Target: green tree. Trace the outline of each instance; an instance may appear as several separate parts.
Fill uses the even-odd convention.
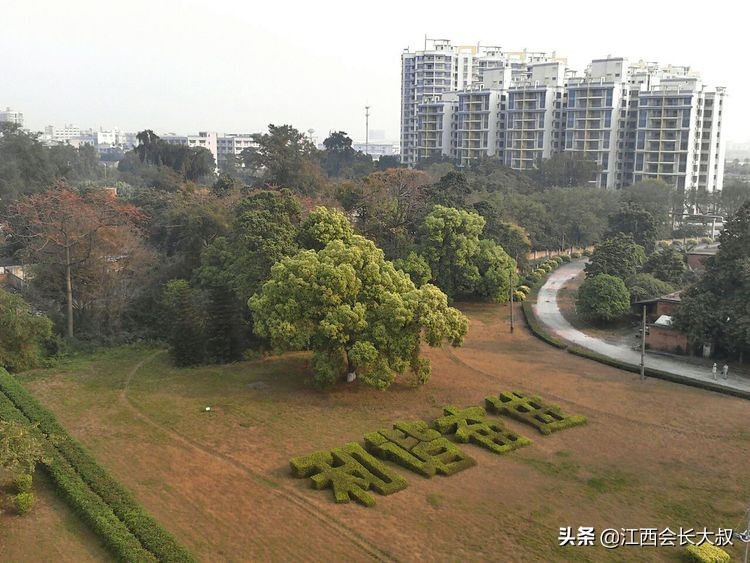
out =
[[[51,336],[52,324],[47,317],[35,314],[31,311],[27,303],[19,296],[0,289],[0,368],[4,368],[10,371],[24,371],[39,366],[43,358],[43,350],[44,342]]]
[[[42,191],[50,186],[55,181],[55,170],[49,159],[47,150],[39,141],[37,135],[26,133],[17,125],[5,122],[0,122],[0,201],[12,200],[24,195]]]
[[[720,238],[718,253],[706,262],[706,272],[694,286],[683,292],[680,306],[675,316],[677,327],[687,333],[692,342],[714,342],[721,351],[741,356],[750,351],[750,200],[742,205],[736,215],[727,222]]]
[[[587,318],[599,321],[609,322],[621,318],[630,308],[630,295],[622,279],[608,274],[598,274],[583,281],[578,291],[576,305],[578,313]]]
[[[267,133],[253,134],[254,145],[243,150],[241,156],[246,167],[253,172],[261,184],[290,188],[299,192],[309,194],[319,191],[323,183],[322,171],[316,161],[318,151],[307,136],[290,125],[276,126],[270,123]]]
[[[441,205],[446,207],[461,208],[467,207],[467,199],[471,192],[466,175],[460,172],[455,171],[451,171],[440,178],[438,182],[427,187],[426,191],[428,206]]]
[[[657,278],[674,286],[679,286],[687,268],[683,254],[675,249],[669,248],[652,253],[644,264],[644,271],[652,274]]]
[[[540,160],[532,176],[542,187],[565,187],[584,186],[593,180],[598,170],[596,163],[583,157],[567,153],[556,153],[551,158]]]
[[[682,200],[674,187],[661,180],[647,180],[642,182],[638,182],[622,189],[620,193],[620,200],[626,205],[638,207],[650,213],[655,221],[657,231],[656,234],[658,238],[668,238],[671,233],[671,220],[670,213],[674,210],[682,210]]]
[[[531,241],[527,231],[516,223],[502,219],[496,205],[487,201],[475,203],[473,209],[485,219],[485,227],[483,231],[483,235],[499,244],[508,254],[515,258],[520,268],[526,264],[528,254],[532,247]]]
[[[412,250],[405,258],[394,260],[394,266],[408,275],[412,281],[417,287],[421,287],[427,283],[432,279],[432,273],[429,265],[425,259]]]
[[[42,442],[29,425],[19,423],[15,421],[8,421],[0,420],[0,467],[14,474],[32,474],[38,462],[47,462]]]
[[[485,223],[480,215],[468,211],[436,205],[426,218],[423,225],[422,252],[429,265],[433,275],[433,282],[452,298],[471,294],[480,280],[480,274],[476,259],[480,250],[480,239]]]
[[[356,178],[364,176],[372,171],[373,167],[373,162],[370,156],[355,150],[352,145],[352,139],[343,131],[332,132],[324,141],[325,150],[322,156],[323,167],[329,177],[337,177]]]
[[[630,235],[618,234],[603,241],[596,245],[589,262],[585,268],[587,278],[602,274],[612,275],[625,280],[635,275],[642,267],[646,259],[643,247],[635,243]]]
[[[750,182],[738,179],[725,182],[719,196],[719,203],[721,212],[727,216],[731,216],[735,215],[743,204],[750,199]]]
[[[186,280],[172,280],[164,288],[164,298],[169,316],[170,331],[167,339],[169,344],[170,353],[176,365],[181,367],[201,364],[205,358],[204,326],[202,310],[197,293]]]
[[[640,301],[660,297],[671,293],[675,291],[675,287],[669,283],[657,278],[653,274],[641,272],[626,280],[626,285],[628,288],[632,301]]]
[[[302,247],[309,249],[320,250],[333,240],[341,240],[348,244],[352,239],[354,232],[349,221],[341,211],[335,209],[319,206],[312,211],[305,219],[300,226],[299,240]]]
[[[607,217],[617,209],[617,195],[614,191],[588,186],[581,187],[557,188],[548,189],[535,197],[543,203],[551,220],[547,230],[549,235],[555,242],[555,248],[565,249],[572,246],[585,247],[599,241],[607,230],[608,224]]]
[[[480,239],[484,225],[484,219],[477,213],[436,205],[425,219],[420,247],[432,273],[432,281],[452,298],[469,298],[496,301],[502,301],[508,298],[508,285],[516,269],[516,263],[503,249],[493,241]]]
[[[657,237],[658,231],[658,227],[653,215],[638,204],[623,204],[618,211],[609,217],[609,230],[608,237],[619,233],[632,236],[635,242],[649,251],[653,250]]]
[[[419,383],[427,382],[430,372],[429,361],[420,357],[420,345],[423,340],[431,346],[439,346],[444,340],[459,346],[467,330],[467,321],[459,311],[448,306],[447,297],[434,286],[415,287],[406,274],[397,270],[371,241],[356,234],[349,245],[335,239],[320,251],[305,250],[276,264],[261,291],[250,299],[257,334],[270,339],[278,351],[310,349],[314,352],[313,362],[314,380],[320,386],[330,385],[346,373],[356,374],[366,383],[381,389],[387,388],[399,374],[410,368]]]

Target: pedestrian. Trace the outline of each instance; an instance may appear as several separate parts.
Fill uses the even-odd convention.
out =
[[[713,380],[717,380],[717,365],[714,361],[712,368],[712,372]]]
[[[723,379],[726,380],[728,379],[729,366],[726,364],[725,363],[722,369]]]

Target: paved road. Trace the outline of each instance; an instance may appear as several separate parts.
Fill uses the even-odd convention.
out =
[[[552,272],[538,294],[537,304],[533,305],[536,316],[550,331],[563,339],[596,352],[636,366],[640,366],[640,351],[633,350],[626,345],[615,345],[585,334],[574,327],[565,319],[560,310],[557,301],[558,291],[571,279],[578,275],[584,269],[585,261],[579,260],[564,265]],[[675,358],[665,357],[647,353],[645,363],[649,367],[693,379],[708,381],[713,381],[711,371],[705,367],[681,361]],[[726,381],[719,375],[718,384],[750,392],[750,380],[731,373]]]

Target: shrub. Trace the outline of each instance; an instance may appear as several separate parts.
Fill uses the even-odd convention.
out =
[[[699,563],[729,563],[731,559],[729,554],[721,548],[708,543],[703,543],[699,545],[688,545],[686,549],[686,553],[689,561],[693,561]]]
[[[620,318],[630,309],[630,295],[622,279],[606,274],[598,274],[592,277],[586,278],[579,288],[576,303],[577,311],[586,318],[608,322]]]
[[[526,294],[521,291],[517,290],[513,292],[513,297],[514,301],[518,302],[522,302],[526,300]]]
[[[586,417],[577,415],[566,415],[559,406],[544,402],[539,396],[527,396],[524,392],[515,391],[500,393],[497,397],[493,396],[486,397],[485,402],[487,409],[492,412],[510,417],[532,426],[545,435],[567,428],[587,423]]]
[[[582,252],[582,256],[589,257],[591,256],[592,252],[589,250],[587,249]]]
[[[713,243],[713,239],[708,237],[705,237],[701,238],[701,243],[704,244],[711,244]]]
[[[655,298],[661,296],[674,292],[675,288],[670,284],[659,279],[648,273],[639,273],[627,280],[626,286],[628,287],[632,301],[638,301]]]
[[[33,481],[32,475],[27,473],[23,473],[15,476],[13,482],[17,493],[30,493],[32,489]]]
[[[34,314],[26,302],[19,296],[0,289],[0,335],[0,366],[12,371],[23,371],[39,366],[42,362],[44,351],[44,343],[51,336],[52,324],[47,317]]]
[[[561,260],[563,263],[567,263],[571,262],[571,256],[567,255],[564,255],[560,256]]]
[[[551,263],[552,262],[554,262],[558,265],[559,265],[564,261],[562,257],[563,256],[557,256],[550,258]]]
[[[581,252],[575,251],[570,254],[571,259],[577,259],[581,258],[582,255]]]
[[[517,290],[527,294],[530,292],[530,287],[527,285],[521,285],[519,286],[518,286]]]
[[[18,514],[23,515],[31,510],[35,503],[35,496],[30,492],[24,492],[16,495],[14,499],[14,503]]]
[[[456,446],[436,430],[427,427],[427,423],[423,421],[393,423],[393,430],[384,429],[366,434],[364,438],[367,448],[379,457],[390,460],[404,467],[427,477],[437,474],[449,476],[475,465],[475,460],[465,454]]]

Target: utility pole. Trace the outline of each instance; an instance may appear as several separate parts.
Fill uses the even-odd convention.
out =
[[[366,119],[365,150],[365,155],[369,154],[369,112],[370,106],[365,106],[366,113],[365,115]]]
[[[646,333],[647,328],[646,323],[646,305],[643,305],[642,323],[641,338],[641,349],[640,372],[641,380],[645,380],[645,355]]]
[[[512,268],[509,275],[509,292],[510,314],[510,333],[513,334],[514,330],[514,312],[513,308],[514,300],[513,273],[514,273]],[[516,255],[515,260],[516,268],[517,266],[517,257]]]

